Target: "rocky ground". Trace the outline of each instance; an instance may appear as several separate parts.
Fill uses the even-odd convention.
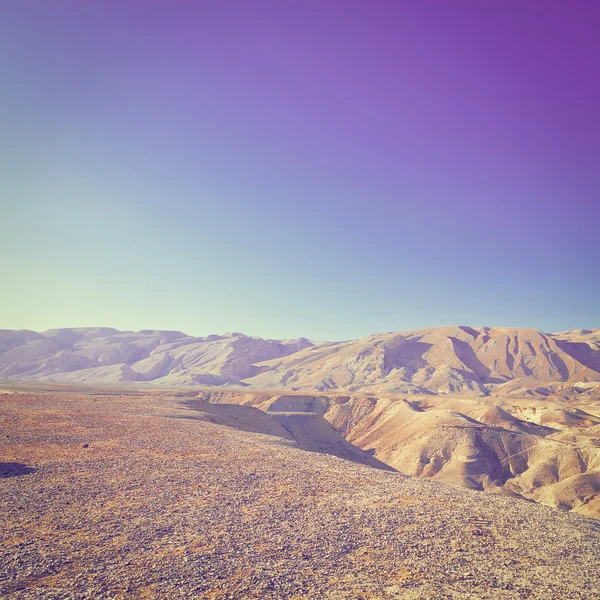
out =
[[[3,394],[0,401],[0,597],[14,599],[233,598],[430,599],[452,598],[547,599],[591,599],[600,597],[600,521],[523,501],[408,477],[298,448],[293,441],[197,420],[195,411],[165,394],[142,395],[63,394]]]

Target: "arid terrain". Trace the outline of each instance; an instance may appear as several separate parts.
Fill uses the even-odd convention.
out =
[[[236,333],[197,338],[166,331],[121,332],[103,328],[0,332],[0,481],[3,522],[0,568],[0,594],[9,598],[416,598],[600,598],[600,331],[584,330],[553,334],[525,329],[450,327],[404,333],[378,334],[362,340],[336,343],[252,338]]]
[[[383,400],[370,408],[351,398],[331,401],[308,396],[237,395],[237,404],[225,402],[228,398],[172,391],[12,386],[0,398],[0,596],[11,599],[148,598],[428,599],[455,598],[592,599],[600,596],[600,521],[507,496],[471,490],[391,471],[375,457],[385,455],[391,464],[400,464],[403,446],[418,443],[408,434],[414,419],[426,418],[430,436],[419,441],[426,454],[445,426],[473,440],[473,429],[506,431],[496,424],[483,429],[447,407],[438,419],[422,397],[413,403]],[[486,419],[503,419],[512,424],[514,436],[534,436],[544,448],[543,428],[557,424],[546,411],[535,416],[539,423],[506,417],[504,412],[491,410]],[[398,452],[364,452],[357,445],[370,446],[396,428],[393,419],[408,423],[399,429]],[[365,423],[379,415],[382,431]],[[267,412],[242,404],[269,404]]]
[[[0,600],[600,600],[600,0],[276,1],[7,0],[0,4],[1,143],[0,265]]]
[[[0,330],[0,380],[104,384],[128,382],[201,386],[233,386],[257,389],[315,392],[336,391],[375,394],[449,394],[546,398],[600,398],[600,329],[548,334],[532,329],[519,329],[455,326],[400,333],[377,334],[360,340],[341,342],[313,342],[303,338],[295,340],[268,340],[235,333],[193,338],[177,331],[154,331],[124,332],[108,328],[55,329],[43,332]]]
[[[594,401],[578,409],[572,402],[531,399],[524,400],[442,395],[431,396],[385,397],[350,395],[304,395],[239,392],[207,391],[201,393],[205,410],[216,416],[215,407],[220,403],[255,406],[278,420],[283,414],[298,421],[302,417],[327,421],[340,436],[385,464],[404,474],[535,501],[553,507],[575,511],[588,516],[600,518],[600,415],[600,403]]]
[[[235,333],[197,338],[174,331],[123,332],[106,328],[58,329],[38,333],[30,331],[0,331],[0,377],[7,387],[23,385],[62,385],[69,390],[88,385],[189,390],[196,408],[211,422],[237,427],[243,422],[248,430],[296,440],[303,449],[322,451],[366,464],[392,468],[404,474],[528,500],[600,518],[600,329],[547,334],[536,330],[457,326],[400,333],[379,334],[349,342],[313,342],[303,338],[292,340],[266,340]],[[250,413],[241,406],[261,409]]]

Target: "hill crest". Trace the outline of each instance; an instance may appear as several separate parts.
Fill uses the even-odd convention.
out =
[[[27,330],[0,330],[0,379],[12,380],[104,384],[130,382],[149,382],[158,384],[208,386],[238,386],[259,389],[317,392],[332,390],[385,394],[442,394],[534,396],[596,394],[600,391],[600,329],[587,329],[548,334],[534,329],[490,327],[450,326],[415,331],[374,334],[363,339],[339,342],[313,342],[307,339],[278,340],[250,337],[237,332],[203,337],[188,336],[182,332],[161,330],[121,331],[110,328],[78,328],[54,329],[39,333]]]

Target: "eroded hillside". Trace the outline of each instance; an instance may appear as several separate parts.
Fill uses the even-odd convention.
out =
[[[244,394],[205,391],[203,398],[212,403],[237,403],[256,406],[271,415],[294,412],[312,414],[326,420],[349,442],[402,473],[413,476],[432,479],[459,486],[522,498],[600,518],[600,418],[583,410],[546,400],[500,400],[496,398],[421,396],[408,399],[367,396],[332,396]]]
[[[0,331],[0,380],[108,384],[128,382],[173,385],[240,387],[255,389],[321,392],[334,390],[351,393],[378,394],[456,394],[460,395],[547,398],[600,397],[600,330],[581,330],[548,335],[536,330],[461,326],[437,328],[403,333],[378,334],[356,341],[315,343],[303,338],[295,340],[266,340],[235,333],[220,336],[190,337],[180,332],[164,331],[123,332],[105,328],[62,329],[37,333],[29,331]]]

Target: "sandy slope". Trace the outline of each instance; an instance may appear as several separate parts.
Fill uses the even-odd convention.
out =
[[[394,599],[591,599],[600,595],[600,528],[595,520],[514,499],[447,486],[439,482],[413,478],[297,448],[290,439],[197,420],[198,411],[183,405],[180,399],[160,396],[62,394],[4,396],[0,413],[0,519],[0,596],[11,600],[54,599],[197,598],[219,600],[228,598],[385,600]]]
[[[192,417],[212,423],[224,425],[245,431],[273,435],[292,441],[295,446],[304,450],[326,453],[341,458],[373,467],[389,470],[394,470],[350,443],[319,414],[305,411],[293,412],[276,411],[267,413],[257,408],[237,404],[211,403],[203,398],[186,400],[184,404],[198,412]]]
[[[373,396],[289,395],[241,394],[206,391],[203,395],[205,399],[217,402],[251,404],[274,415],[277,410],[304,412],[326,419],[349,442],[366,451],[373,451],[376,458],[407,475],[432,479],[477,490],[485,490],[522,498],[600,518],[600,418],[573,407],[563,407],[547,400],[502,401],[495,398],[431,396],[411,396],[411,400],[398,398],[378,398]]]

